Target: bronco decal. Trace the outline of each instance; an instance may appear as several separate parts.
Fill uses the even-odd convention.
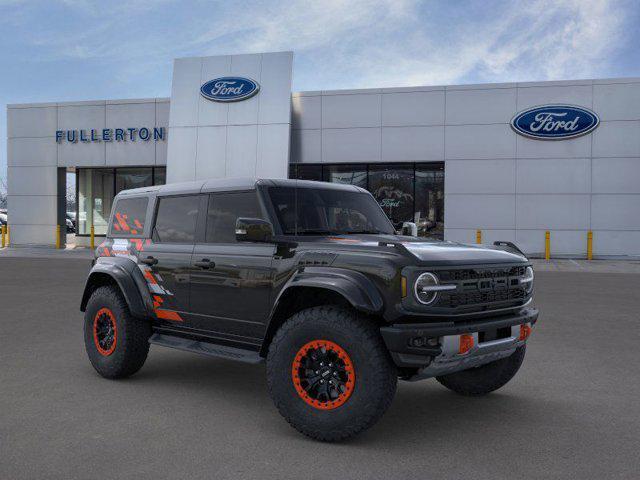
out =
[[[138,262],[138,255],[144,251],[145,247],[151,244],[151,240],[138,238],[130,239],[114,238],[116,239],[106,239],[96,248],[96,257],[104,257],[119,256],[129,258],[135,262],[145,278],[149,291],[154,299],[153,306],[154,313],[158,319],[181,322],[185,320],[175,311],[171,310],[173,302],[173,293],[167,289],[162,284],[162,277],[157,273],[153,272],[151,267]],[[117,213],[116,218],[120,221]]]

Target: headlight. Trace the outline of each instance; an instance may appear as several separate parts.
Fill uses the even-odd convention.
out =
[[[428,305],[434,302],[437,296],[438,291],[444,290],[446,286],[439,285],[438,277],[431,273],[427,272],[421,274],[417,279],[414,285],[414,293],[416,298],[421,304]],[[457,287],[451,286],[453,290]]]
[[[525,273],[521,281],[525,288],[525,293],[529,294],[533,291],[534,274],[533,270],[531,266],[527,266],[525,270]]]

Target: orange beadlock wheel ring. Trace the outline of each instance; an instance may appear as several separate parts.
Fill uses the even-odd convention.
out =
[[[336,343],[326,340],[313,340],[300,348],[294,358],[292,366],[292,380],[297,393],[305,403],[317,409],[324,410],[331,410],[342,406],[352,395],[355,385],[355,371],[353,363],[345,350]]]
[[[93,323],[93,337],[96,348],[101,355],[108,356],[112,354],[115,350],[117,342],[117,326],[113,312],[108,308],[105,307],[100,309],[95,315]]]

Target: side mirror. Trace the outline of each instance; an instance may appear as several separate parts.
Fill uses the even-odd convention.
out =
[[[402,235],[411,236],[416,236],[418,235],[418,231],[417,226],[415,223],[411,222],[403,222],[401,232]]]
[[[273,227],[271,223],[265,220],[253,218],[245,218],[239,217],[236,222],[235,232],[237,241],[260,242],[270,242],[274,234]]]

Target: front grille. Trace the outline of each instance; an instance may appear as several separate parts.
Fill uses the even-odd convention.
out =
[[[455,309],[459,307],[477,307],[482,308],[502,304],[515,305],[524,303],[527,296],[525,288],[520,282],[525,273],[526,266],[517,266],[502,268],[478,269],[473,268],[439,271],[438,276],[441,284],[457,284],[457,289],[452,292],[441,292],[435,306],[443,308]]]
[[[509,290],[486,292],[474,292],[449,294],[440,299],[439,306],[454,308],[461,306],[499,302],[513,300],[519,300],[524,299],[526,295],[523,288],[509,289]]]
[[[472,280],[484,278],[511,277],[519,277],[524,276],[525,272],[526,266],[514,266],[516,267],[503,268],[481,269],[465,269],[445,271],[438,272],[438,277],[442,283],[465,280]]]

